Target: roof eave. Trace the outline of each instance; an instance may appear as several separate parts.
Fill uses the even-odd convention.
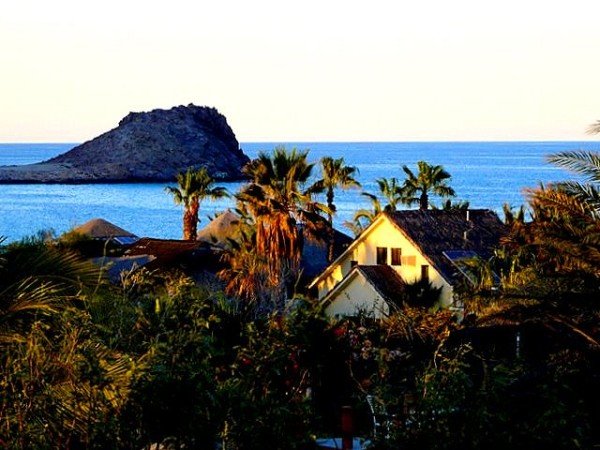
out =
[[[342,254],[335,259],[332,263],[327,266],[323,272],[319,275],[309,284],[308,288],[311,289],[315,287],[318,283],[331,274],[331,273],[340,262],[344,259],[346,255],[354,249],[359,243],[363,241],[376,225],[376,224],[380,222],[384,216],[384,213],[380,213],[366,229],[361,232]]]

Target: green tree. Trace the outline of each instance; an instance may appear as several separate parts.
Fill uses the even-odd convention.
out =
[[[451,197],[455,196],[455,191],[446,183],[450,180],[451,176],[441,165],[431,165],[424,161],[417,162],[418,173],[415,175],[405,164],[402,168],[406,175],[405,181],[400,190],[403,202],[408,205],[419,204],[419,209],[424,210],[429,209],[429,196],[432,194],[442,197]]]
[[[559,183],[555,186],[555,190],[559,190],[572,197],[580,203],[580,207],[587,210],[591,214],[597,218],[600,217],[600,153],[591,151],[568,151],[555,154],[548,157],[548,161],[560,167],[570,170],[579,176],[583,178],[583,182],[577,181],[567,181]]]
[[[208,174],[207,169],[203,167],[197,170],[190,168],[185,172],[177,174],[176,179],[179,186],[173,187],[169,186],[164,189],[172,195],[176,204],[182,204],[184,207],[183,222],[183,240],[195,240],[197,235],[197,228],[200,204],[205,199],[216,199],[228,196],[227,190],[222,187],[213,187],[215,180]]]
[[[333,215],[336,211],[336,207],[334,203],[334,191],[336,188],[347,189],[354,187],[360,187],[360,183],[353,177],[358,171],[356,167],[345,165],[344,158],[335,159],[331,157],[323,157],[320,162],[321,170],[321,179],[316,182],[311,188],[314,192],[321,192],[326,191],[328,221],[330,229],[328,231],[328,261],[333,262],[335,238],[333,226]]]
[[[312,200],[311,190],[304,188],[311,175],[314,164],[307,162],[308,151],[288,150],[281,146],[275,148],[271,155],[262,152],[244,167],[243,172],[250,177],[250,182],[242,188],[236,196],[241,210],[245,211],[255,229],[255,250],[266,262],[269,284],[273,289],[273,301],[276,309],[280,309],[289,295],[298,275],[304,237],[316,232],[319,217],[317,211],[325,210],[324,206]]]
[[[362,192],[361,195],[369,199],[371,203],[371,209],[362,208],[355,212],[352,221],[343,224],[357,235],[361,233],[364,229],[370,225],[378,214],[384,211],[388,212],[392,211],[396,211],[397,207],[401,202],[400,186],[396,177],[390,178],[380,178],[376,180],[378,191],[377,195],[369,192]],[[383,204],[380,197],[384,198],[385,204]]]

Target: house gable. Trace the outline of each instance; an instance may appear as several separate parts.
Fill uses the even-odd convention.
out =
[[[350,245],[348,249],[311,283],[311,288],[318,287],[318,296],[322,299],[329,295],[344,278],[352,272],[355,265],[369,265],[388,264],[408,284],[426,277],[434,287],[442,288],[440,304],[448,307],[453,301],[453,284],[464,275],[449,254],[463,253],[476,254],[483,259],[488,258],[506,229],[494,212],[486,210],[452,211],[428,210],[424,211],[410,210],[380,214],[370,226]]]
[[[326,314],[330,316],[353,316],[360,312],[363,312],[377,318],[382,318],[389,314],[389,308],[388,301],[379,289],[373,285],[369,277],[357,266],[323,298]]]
[[[397,227],[387,214],[381,214],[375,220],[350,246],[339,258],[335,261],[317,278],[312,282],[311,287],[318,287],[319,298],[324,298],[352,269],[354,265],[361,265],[372,266],[378,264],[378,246],[385,254],[384,263],[392,268],[407,284],[421,279],[423,272],[423,267],[427,268],[428,277],[434,286],[443,287],[443,293],[441,301],[444,305],[451,302],[451,286],[436,268],[428,256],[423,254],[420,249],[403,230]],[[394,262],[393,257],[394,249],[399,250],[400,260]]]

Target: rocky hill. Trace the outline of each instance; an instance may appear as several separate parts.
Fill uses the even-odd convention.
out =
[[[249,159],[241,150],[234,134],[223,115],[213,108],[191,105],[179,106],[166,110],[157,109],[149,112],[131,113],[121,120],[117,127],[54,158],[35,164],[20,166],[0,166],[0,183],[95,183],[118,182],[157,182],[172,181],[177,173],[191,167],[198,168],[204,166],[215,179],[224,180],[242,179],[241,168]]]

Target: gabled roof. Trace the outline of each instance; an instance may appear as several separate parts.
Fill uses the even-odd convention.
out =
[[[382,297],[383,299],[389,303],[395,303],[401,301],[405,287],[405,283],[395,270],[391,266],[385,265],[356,265],[356,270],[360,271],[374,288]]]
[[[407,210],[384,213],[396,227],[403,232],[432,264],[448,282],[452,283],[454,276],[457,272],[457,267],[446,254],[461,251],[465,254],[475,254],[484,260],[491,257],[494,248],[498,245],[500,238],[506,234],[506,227],[492,210]]]
[[[101,218],[96,218],[74,228],[73,231],[86,235],[90,237],[99,239],[103,238],[126,237],[136,238],[137,236]]]
[[[348,252],[352,251],[361,242],[384,220],[388,220],[418,248],[424,256],[448,282],[452,284],[454,280],[454,275],[458,270],[451,260],[445,256],[443,252],[462,250],[472,251],[484,259],[489,258],[500,239],[506,232],[506,227],[492,210],[449,210],[405,210],[381,213],[375,219],[334,262],[327,267],[308,287],[312,288],[335,268]]]
[[[323,299],[323,303],[328,303],[340,292],[358,276],[362,275],[369,284],[381,297],[385,301],[389,304],[396,304],[402,301],[405,285],[403,281],[396,271],[391,267],[387,265],[356,265],[351,270]]]

